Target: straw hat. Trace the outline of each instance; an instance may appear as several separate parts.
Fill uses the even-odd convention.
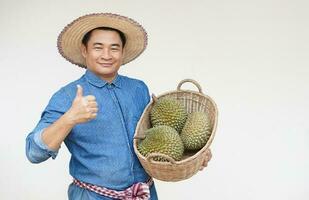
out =
[[[125,64],[133,60],[141,54],[145,49],[147,45],[147,34],[143,27],[138,23],[132,19],[122,16],[116,14],[108,13],[95,13],[82,16],[78,18],[66,26],[59,35],[57,43],[58,49],[61,55],[70,62],[84,68],[86,68],[85,60],[81,53],[82,38],[86,33],[95,28],[100,27],[108,27],[120,30],[122,32],[123,32],[126,38],[126,43],[124,49],[126,53],[125,53],[122,64]]]

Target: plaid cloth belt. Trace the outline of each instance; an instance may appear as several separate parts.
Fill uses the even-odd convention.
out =
[[[151,178],[146,182],[148,183],[139,182],[126,189],[122,191],[120,191],[112,190],[107,188],[94,185],[93,184],[85,183],[76,179],[73,179],[73,184],[74,184],[82,188],[87,189],[96,193],[104,196],[121,200],[148,200],[150,197],[150,192],[149,188],[153,183],[153,179]]]

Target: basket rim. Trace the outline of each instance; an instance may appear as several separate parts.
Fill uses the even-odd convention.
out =
[[[204,147],[199,150],[191,156],[189,156],[189,157],[179,161],[175,161],[175,163],[173,164],[169,162],[167,162],[153,161],[155,160],[149,161],[154,164],[166,165],[180,165],[182,164],[193,160],[196,159],[208,149],[212,142],[214,138],[216,132],[218,120],[218,111],[217,106],[213,99],[209,96],[201,92],[199,92],[191,90],[186,90],[180,89],[182,90],[176,90],[165,92],[157,96],[158,99],[168,95],[180,93],[192,93],[200,96],[206,98],[213,104],[215,112],[215,116],[214,123],[211,135]],[[135,132],[134,133],[133,146],[134,150],[138,157],[143,159],[143,160],[148,162],[146,157],[141,154],[137,149],[137,142],[139,139],[134,137],[137,136],[138,127],[139,127],[141,122],[141,118],[140,118],[136,126]],[[144,110],[141,116],[142,117],[149,108],[154,102],[152,98],[151,100],[147,105]]]

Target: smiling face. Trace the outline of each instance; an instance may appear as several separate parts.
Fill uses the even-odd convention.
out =
[[[106,30],[93,30],[91,34],[90,38],[86,45],[82,44],[82,54],[85,59],[86,63],[88,69],[94,73],[102,79],[108,82],[112,82],[112,81],[116,76],[119,69],[122,63],[123,55],[124,54],[123,49],[122,42],[120,36],[116,31]]]

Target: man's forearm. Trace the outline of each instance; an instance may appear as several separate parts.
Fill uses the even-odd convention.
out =
[[[61,147],[60,146],[75,124],[73,122],[70,118],[68,113],[66,113],[63,115],[56,121],[51,125],[44,130],[42,134],[42,139],[45,144],[51,149],[53,150],[57,150]]]

